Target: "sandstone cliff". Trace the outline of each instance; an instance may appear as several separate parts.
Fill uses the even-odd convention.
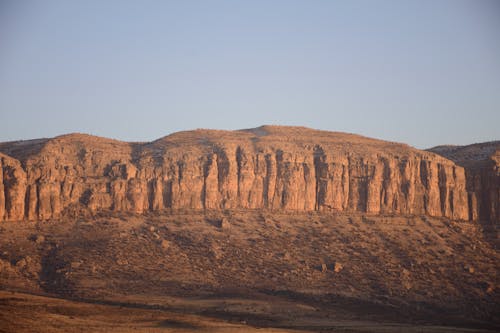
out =
[[[466,188],[468,193],[469,207],[469,219],[474,220],[479,220],[500,226],[500,141],[490,142],[470,145],[466,146],[439,146],[429,150],[452,160],[465,168],[466,178]]]
[[[232,131],[200,130],[176,133],[150,143],[128,143],[81,134],[72,134],[49,139],[0,144],[0,220],[46,220],[81,211],[95,212],[101,210],[141,212],[168,209],[229,209],[234,208],[300,211],[364,212],[372,214],[424,214],[455,219],[470,219],[469,206],[464,168],[447,159],[430,152],[421,151],[403,144],[381,141],[350,134],[321,131],[297,127],[264,126],[255,129]]]

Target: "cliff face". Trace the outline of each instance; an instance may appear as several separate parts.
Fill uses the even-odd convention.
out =
[[[177,133],[150,143],[128,143],[85,135],[75,134],[44,140],[0,144],[0,216],[0,220],[45,220],[83,211],[93,212],[103,210],[140,212],[167,209],[220,209],[241,208],[298,211],[357,211],[375,214],[423,214],[459,219],[469,219],[469,206],[464,168],[447,159],[432,153],[417,150],[402,144],[386,142],[349,134],[318,131],[305,128],[266,126],[255,129],[235,131],[201,130]]]
[[[500,141],[490,142],[465,146],[438,146],[429,150],[452,160],[459,165],[464,167],[466,175],[466,188],[468,193],[469,203],[469,219],[487,222],[496,225],[500,225]]]
[[[0,154],[0,175],[0,219],[11,220],[19,220],[24,218],[24,209],[27,184],[26,173],[21,166],[20,162],[3,154]]]

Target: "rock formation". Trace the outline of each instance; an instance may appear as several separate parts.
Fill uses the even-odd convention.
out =
[[[463,167],[448,159],[431,152],[418,150],[403,144],[382,141],[351,134],[320,131],[298,127],[263,126],[255,129],[232,131],[199,130],[176,133],[150,143],[130,143],[80,134],[72,134],[49,139],[0,143],[0,220],[14,221],[56,219],[81,210],[96,212],[101,210],[139,212],[169,209],[260,209],[291,211],[364,212],[371,214],[423,214],[459,220],[486,218],[498,220],[498,151],[496,157],[496,185],[481,174],[466,173]],[[491,202],[476,212],[478,203]],[[484,209],[492,212],[483,214]]]
[[[452,160],[465,169],[466,179],[466,187],[468,194],[469,208],[469,219],[482,221],[497,225],[500,225],[500,141],[494,141],[485,143],[462,146],[439,146],[429,150]]]

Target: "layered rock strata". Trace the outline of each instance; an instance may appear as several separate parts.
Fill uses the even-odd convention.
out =
[[[91,212],[102,210],[140,212],[168,209],[260,209],[294,211],[363,212],[374,214],[424,214],[462,220],[470,218],[469,205],[464,168],[447,159],[430,152],[420,151],[403,144],[381,141],[350,134],[320,131],[297,127],[264,126],[255,129],[235,131],[200,130],[176,133],[151,143],[128,143],[81,134],[72,134],[45,140],[4,143],[0,145],[0,220],[39,220],[56,219],[82,209]]]
[[[469,219],[487,222],[499,226],[500,224],[500,141],[490,142],[465,146],[438,146],[429,150],[452,160],[465,169],[466,179],[466,188],[468,193],[469,207]]]

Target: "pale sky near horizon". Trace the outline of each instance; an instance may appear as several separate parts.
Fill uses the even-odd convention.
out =
[[[349,132],[426,148],[441,144],[466,144],[500,139],[500,0],[448,0],[322,1],[318,0],[178,1],[128,1],[0,0],[0,141],[50,137],[71,132],[80,132],[129,141],[150,141],[177,131],[199,128],[235,129],[256,127],[264,124],[297,125],[326,130]]]

